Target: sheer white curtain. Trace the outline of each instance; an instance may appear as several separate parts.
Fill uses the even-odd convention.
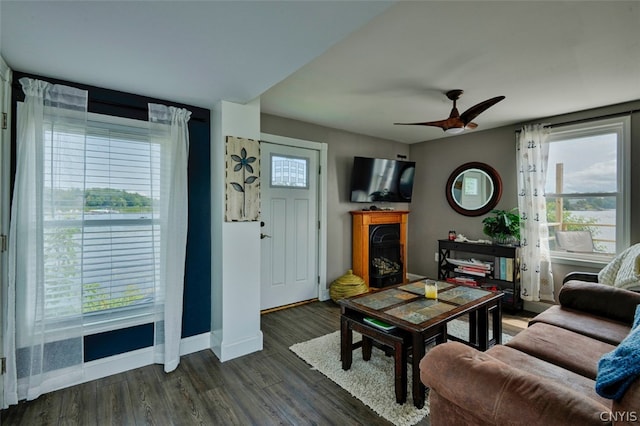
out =
[[[554,301],[554,286],[550,260],[545,193],[546,174],[549,149],[548,143],[549,129],[540,124],[523,126],[519,134],[517,143],[518,197],[518,206],[521,217],[521,241],[520,260],[521,298],[528,301]]]
[[[72,240],[64,253],[46,249],[50,240],[68,237],[65,227],[58,227],[61,222],[72,219],[68,215],[69,211],[82,212],[83,200],[62,200],[62,191],[67,183],[61,178],[66,172],[51,167],[54,157],[68,155],[64,150],[60,150],[57,135],[70,134],[79,143],[84,143],[87,112],[87,91],[23,77],[20,81],[25,95],[25,102],[20,107],[17,118],[17,152],[15,184],[13,194],[9,240],[9,304],[15,310],[9,313],[9,323],[5,335],[10,343],[7,352],[7,375],[5,381],[5,396],[8,404],[14,404],[21,398],[33,399],[82,375],[82,359],[83,355],[82,328],[81,257],[74,252]],[[83,170],[82,158],[68,158],[68,170]],[[64,201],[66,214],[59,208]]]
[[[188,124],[191,114],[188,110],[157,104],[149,104],[149,118],[152,143],[156,143],[161,147],[160,176],[160,204],[159,215],[161,238],[160,276],[161,286],[164,291],[164,297],[157,298],[163,305],[160,312],[164,312],[156,323],[156,363],[163,363],[165,372],[173,371],[179,365],[179,349],[181,334],[184,278],[187,234],[188,202],[187,166],[189,145]]]

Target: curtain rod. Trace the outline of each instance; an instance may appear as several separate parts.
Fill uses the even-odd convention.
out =
[[[205,108],[151,97],[143,95],[139,95],[80,83],[73,82],[16,71],[13,74],[12,88],[15,92],[16,101],[24,101],[24,94],[19,80],[23,77],[32,78],[45,81],[54,84],[61,84],[77,88],[88,91],[88,112],[96,112],[92,109],[92,105],[102,105],[122,109],[137,111],[144,116],[148,111],[147,103],[158,103],[187,109],[192,112],[190,121],[196,121],[206,123],[210,123],[210,110]],[[134,98],[134,101],[130,103],[111,99],[115,96],[121,96],[128,99]]]
[[[88,104],[96,104],[109,106],[117,108],[127,109],[139,111],[144,113],[148,112],[148,108],[138,106],[134,105],[127,105],[120,102],[115,101],[109,101],[102,99],[90,99]],[[183,108],[188,109],[192,114],[189,121],[193,120],[198,122],[209,123],[209,117],[202,114],[201,111],[206,110],[203,108],[177,103],[169,102],[168,104],[171,106],[177,106]],[[160,101],[150,102],[151,103],[156,103]],[[153,100],[153,98],[148,98],[149,100]],[[192,111],[196,109],[199,111]]]
[[[564,122],[554,124],[550,124],[547,126],[553,128],[558,127],[562,127],[592,121],[617,117],[629,115],[634,114],[640,112],[640,109],[631,109],[631,110],[615,113],[608,114],[600,116],[587,118],[572,120]],[[519,133],[522,131],[519,129],[514,132]]]

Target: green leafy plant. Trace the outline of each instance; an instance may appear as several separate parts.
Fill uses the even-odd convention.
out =
[[[495,216],[490,216],[483,219],[483,232],[493,239],[499,242],[514,242],[520,239],[520,217],[516,208],[509,210],[492,210],[491,212]]]

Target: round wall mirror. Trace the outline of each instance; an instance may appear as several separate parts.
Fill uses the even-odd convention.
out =
[[[462,165],[454,170],[447,181],[446,190],[446,197],[449,204],[454,210],[463,215],[468,216],[479,216],[485,214],[494,209],[500,199],[502,190],[502,185],[500,177],[496,170],[490,166],[486,164],[478,162],[470,162]]]

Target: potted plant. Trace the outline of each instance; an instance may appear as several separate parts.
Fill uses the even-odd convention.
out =
[[[494,240],[497,244],[513,244],[520,240],[520,217],[516,208],[509,210],[492,210],[491,212],[495,216],[490,216],[483,219],[483,232]]]

